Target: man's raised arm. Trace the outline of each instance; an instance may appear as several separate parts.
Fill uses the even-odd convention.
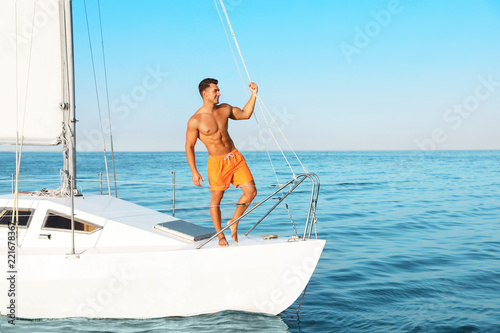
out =
[[[243,108],[244,109],[241,109],[237,107],[232,107],[231,110],[230,118],[234,120],[240,120],[249,119],[253,113],[257,96],[258,88],[257,84],[253,83],[248,84],[251,91],[252,91],[252,95],[249,100]]]

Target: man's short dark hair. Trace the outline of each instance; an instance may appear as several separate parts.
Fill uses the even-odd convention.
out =
[[[212,83],[217,85],[218,84],[218,80],[211,78],[206,78],[202,80],[199,85],[199,92],[203,97],[202,92],[206,89],[212,84]]]

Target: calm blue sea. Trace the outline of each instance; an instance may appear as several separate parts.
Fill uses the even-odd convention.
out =
[[[326,247],[308,287],[300,311],[296,313],[299,301],[278,316],[228,312],[185,318],[166,318],[150,320],[98,320],[76,319],[27,321],[17,319],[15,330],[4,318],[0,318],[1,332],[320,332],[500,332],[500,151],[436,151],[432,152],[299,152],[298,156],[310,172],[315,172],[322,182],[318,206],[318,237],[327,240]],[[144,206],[172,213],[172,170],[176,177],[176,216],[210,227],[208,208],[209,190],[196,188],[191,183],[191,176],[183,153],[115,153],[119,196]],[[35,190],[58,187],[59,169],[62,163],[59,153],[23,153],[20,190]],[[103,153],[83,153],[78,155],[79,187],[86,194],[99,192],[98,174],[105,171]],[[246,152],[245,156],[258,184],[258,199],[271,192],[277,182],[265,152]],[[272,232],[284,236],[292,235],[293,231],[287,211],[281,207],[255,230],[255,234]],[[305,184],[288,203],[295,224],[300,231],[305,219],[310,187]],[[0,153],[0,193],[11,193],[10,177],[14,170],[14,153]],[[280,183],[289,180],[292,174],[279,153],[271,153]],[[224,198],[223,217],[230,218],[240,190],[230,190]],[[198,153],[199,171],[205,170],[206,154]],[[302,171],[292,155],[287,154],[297,173]],[[243,230],[251,225],[251,217],[240,224]],[[106,182],[103,191],[108,191]]]

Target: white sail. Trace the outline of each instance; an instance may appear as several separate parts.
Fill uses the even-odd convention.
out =
[[[24,138],[23,143],[29,145],[56,145],[61,143],[61,135],[63,131],[63,111],[60,106],[63,101],[63,91],[62,66],[63,58],[61,49],[62,31],[60,16],[60,6],[58,0],[0,0],[0,9],[0,110],[1,127],[0,134],[0,144],[16,144],[16,137]]]

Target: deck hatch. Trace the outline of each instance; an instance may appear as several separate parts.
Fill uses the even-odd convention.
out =
[[[167,233],[193,241],[197,241],[209,238],[215,234],[212,230],[202,227],[186,221],[180,220],[175,220],[175,221],[160,223],[153,226],[153,228],[161,231]]]

